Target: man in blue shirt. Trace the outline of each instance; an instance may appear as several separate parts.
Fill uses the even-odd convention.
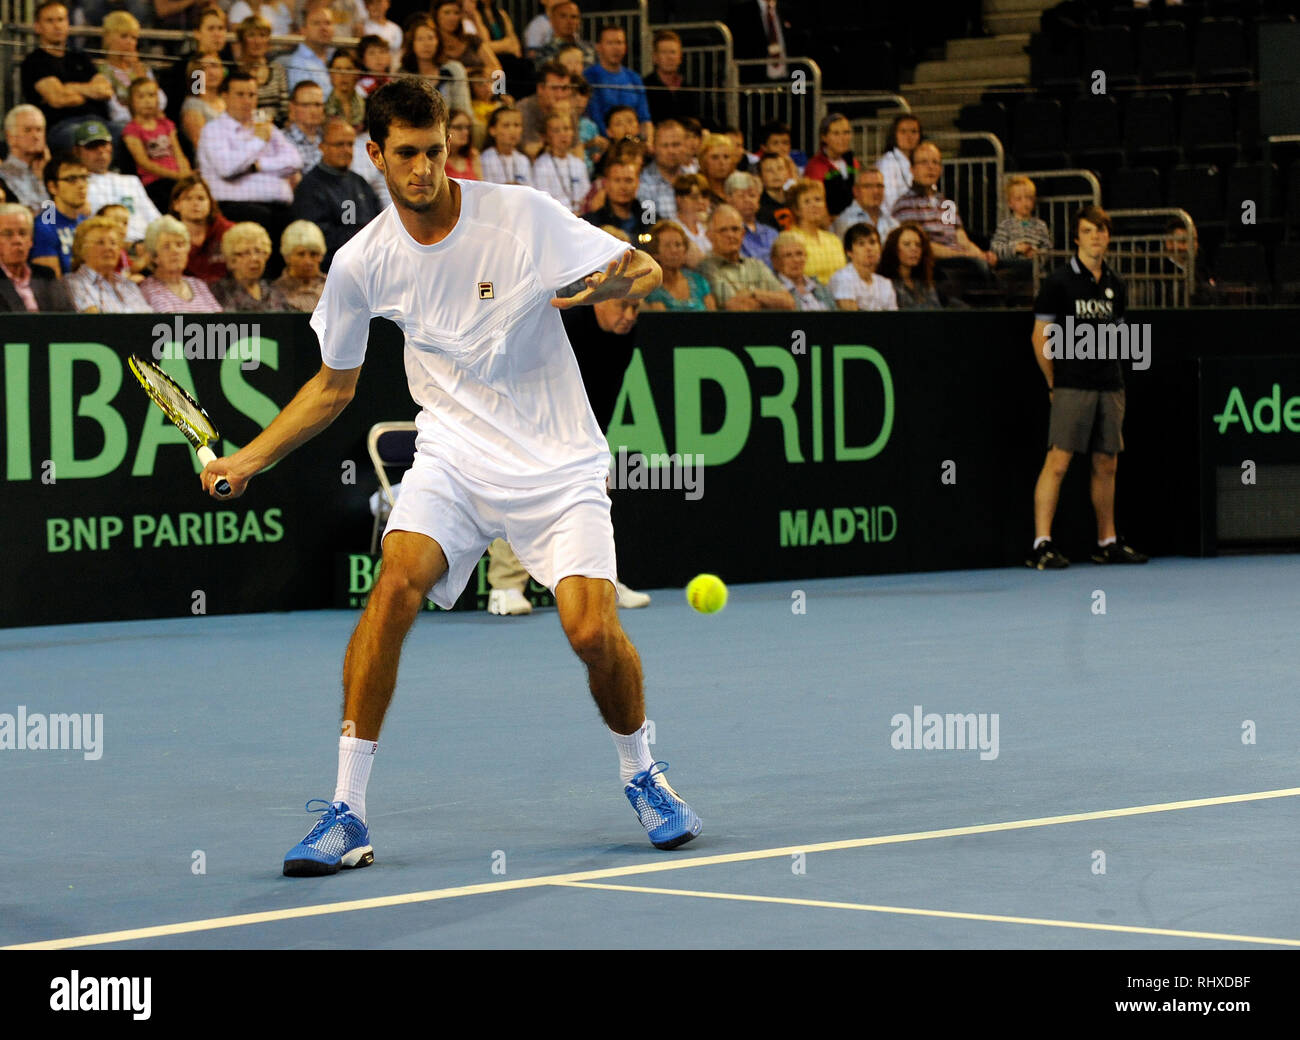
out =
[[[89,173],[82,161],[71,153],[63,152],[54,155],[46,164],[43,171],[44,182],[53,201],[45,203],[35,222],[30,260],[34,264],[42,265],[60,277],[71,270],[72,248],[76,227],[86,218],[82,213],[88,195]]]
[[[648,146],[653,144],[653,125],[643,82],[640,76],[622,64],[627,52],[626,33],[621,26],[607,24],[600,29],[596,50],[598,61],[584,71],[584,76],[593,89],[586,113],[598,126],[606,126],[608,110],[618,106],[628,106],[636,111],[644,141]]]

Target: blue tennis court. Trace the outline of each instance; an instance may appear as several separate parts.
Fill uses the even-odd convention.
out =
[[[367,799],[376,865],[317,880],[281,877],[283,853],[312,826],[304,801],[333,792],[342,654],[357,614],[338,610],[0,630],[0,714],[34,716],[103,715],[97,750],[4,749],[0,776],[12,807],[0,876],[0,945],[114,948],[627,948],[630,927],[640,947],[735,947],[1240,949],[1300,945],[1294,870],[1300,854],[1294,651],[1300,608],[1300,556],[1201,559],[1158,559],[1141,568],[1074,567],[1056,574],[1009,569],[734,586],[727,610],[708,618],[691,613],[679,590],[657,590],[651,608],[622,615],[643,659],[655,754],[705,822],[700,838],[671,853],[651,848],[620,790],[616,756],[552,609],[517,619],[458,612],[421,615],[411,633]]]

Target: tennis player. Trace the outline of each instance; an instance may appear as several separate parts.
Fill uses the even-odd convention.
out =
[[[325,875],[374,862],[366,816],[366,788],[384,716],[394,693],[401,646],[426,596],[450,609],[491,540],[506,537],[530,573],[553,590],[565,635],[588,669],[590,690],[617,747],[625,793],[655,847],[674,848],[694,838],[702,829],[699,817],[670,787],[648,749],[640,658],[619,624],[614,583],[617,574],[607,481],[608,445],[592,412],[559,311],[618,298],[640,301],[661,282],[656,261],[574,216],[555,201],[529,187],[447,179],[446,110],[440,95],[416,79],[399,79],[373,92],[367,107],[369,158],[384,175],[393,203],[338,251],[311,323],[320,341],[323,366],[263,432],[239,452],[208,464],[201,478],[210,495],[222,475],[239,496],[252,477],[328,426],[354,396],[372,316],[390,318],[405,332],[404,360],[412,396],[420,406],[416,456],[385,531],[381,573],[347,649],[343,670],[344,702],[336,793],[309,834],[284,857],[284,875]]]

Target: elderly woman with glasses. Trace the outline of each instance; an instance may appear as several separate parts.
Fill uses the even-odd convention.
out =
[[[229,229],[222,239],[222,249],[229,275],[213,286],[213,293],[225,310],[239,312],[271,312],[288,310],[288,302],[280,289],[270,284],[263,276],[272,251],[270,236],[261,225],[251,222],[239,222]]]
[[[295,220],[287,226],[281,236],[280,249],[286,266],[282,275],[272,285],[283,293],[290,310],[310,313],[314,310],[325,285],[326,277],[320,269],[326,250],[326,244],[322,230],[310,220]]]
[[[217,313],[223,310],[203,279],[184,274],[190,256],[191,236],[187,226],[175,217],[163,216],[149,223],[144,240],[145,248],[151,259],[153,273],[141,283],[140,288],[145,299],[153,310],[163,313]]]
[[[117,223],[108,217],[94,216],[77,226],[73,243],[73,258],[77,268],[63,280],[78,313],[114,314],[150,312],[151,308],[138,287],[129,277],[118,272],[122,248],[122,235]]]

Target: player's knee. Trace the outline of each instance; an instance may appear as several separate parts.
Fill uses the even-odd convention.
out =
[[[381,567],[379,578],[371,594],[372,599],[377,599],[377,606],[389,612],[408,614],[418,611],[429,589],[421,576],[399,566]]]
[[[1117,456],[1098,453],[1092,456],[1092,468],[1094,473],[1100,476],[1111,476],[1117,471]]]
[[[599,616],[588,615],[579,619],[568,628],[567,633],[571,646],[579,658],[589,665],[598,666],[607,662],[615,655],[621,634],[616,625],[612,626]]]

